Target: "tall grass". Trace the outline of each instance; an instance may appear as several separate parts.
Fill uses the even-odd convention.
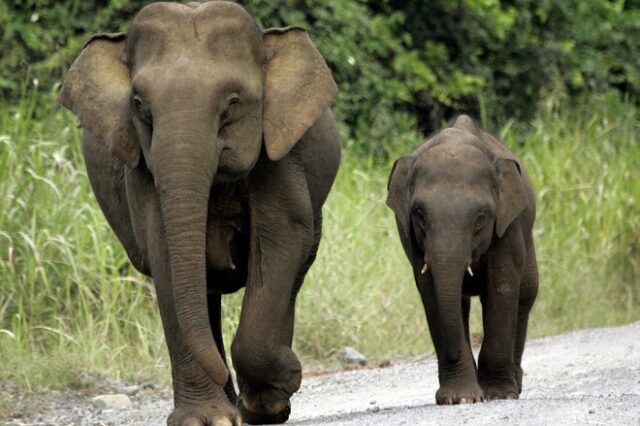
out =
[[[104,220],[91,193],[80,153],[79,131],[74,117],[52,106],[51,99],[30,94],[15,107],[0,106],[0,380],[9,379],[28,389],[88,386],[80,372],[94,372],[136,380],[153,380],[169,383],[169,367],[151,282],[129,268],[126,256]],[[537,336],[584,327],[617,324],[639,319],[640,235],[640,155],[638,109],[612,96],[592,98],[573,110],[563,109],[564,103],[547,102],[533,123],[508,124],[498,132],[522,158],[533,179],[538,196],[538,219],[535,231],[542,287],[530,321],[531,335]],[[345,151],[340,173],[324,210],[324,236],[319,253],[298,299],[295,347],[307,364],[332,362],[342,345],[353,345],[374,360],[429,351],[431,347],[422,307],[398,238],[393,215],[385,205],[387,177],[392,160],[385,161]],[[224,299],[227,343],[232,335],[242,293]],[[414,136],[404,134],[402,143],[393,143],[398,155],[410,152],[419,142]],[[474,330],[480,330],[477,306],[472,314]]]
[[[539,335],[592,326],[612,325],[640,318],[640,124],[638,110],[610,93],[581,104],[572,111],[564,111],[550,99],[543,107],[543,114],[532,123],[532,128],[517,150],[527,166],[537,190],[538,216],[535,234],[541,279],[541,289],[531,324],[532,334]],[[519,135],[507,130],[505,140],[515,146]]]
[[[15,108],[3,107],[0,113],[0,264],[0,378],[12,378],[27,387],[81,386],[78,372],[84,370],[101,372],[112,375],[155,375],[157,370],[164,372],[166,363],[162,338],[150,283],[139,275],[131,274],[127,258],[105,221],[92,195],[80,154],[79,130],[74,118],[58,109],[51,108],[51,100],[30,94]],[[37,113],[43,114],[45,104],[47,118],[33,119]]]

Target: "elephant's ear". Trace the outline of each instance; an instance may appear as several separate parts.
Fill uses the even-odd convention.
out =
[[[286,155],[289,151],[329,106],[337,92],[337,86],[325,61],[303,29],[296,27],[266,30],[263,34],[267,57],[263,117],[263,127],[266,150],[270,159],[276,161]]]
[[[69,69],[61,90],[58,101],[79,117],[82,127],[94,134],[97,138],[107,144],[112,153],[130,167],[137,167],[140,155],[140,148],[131,118],[130,103],[131,84],[128,67],[125,62],[126,35],[122,33],[115,34],[99,34],[92,37]]]
[[[526,202],[525,189],[521,172],[520,165],[512,159],[498,158],[495,164],[499,180],[498,197],[498,205],[495,226],[495,232],[498,237],[502,237],[509,226],[513,221],[523,210]]]
[[[409,235],[410,216],[409,207],[409,171],[412,160],[412,156],[405,156],[397,159],[392,168],[387,185],[388,193],[386,203],[395,213],[397,223],[403,234],[402,238]]]

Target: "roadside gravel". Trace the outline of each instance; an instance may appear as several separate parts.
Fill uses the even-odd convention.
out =
[[[433,354],[407,362],[394,363],[387,368],[367,369],[335,373],[303,380],[303,385],[292,401],[292,415],[287,425],[426,425],[465,424],[484,425],[507,424],[536,425],[544,424],[565,425],[640,425],[640,321],[623,327],[586,330],[529,341],[525,350],[523,365],[525,372],[523,393],[520,400],[445,407],[435,406],[434,394],[438,386],[436,361]],[[163,425],[172,405],[171,393],[167,390],[112,384],[109,388],[115,392],[129,393],[132,404],[128,409],[98,409],[91,402],[91,395],[67,392],[55,392],[26,399],[16,395],[9,395],[9,402],[15,405],[14,415],[7,424],[12,426],[37,425],[119,425],[132,426]]]

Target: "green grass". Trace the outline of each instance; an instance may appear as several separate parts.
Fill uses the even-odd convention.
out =
[[[89,372],[135,380],[152,380],[169,384],[169,365],[151,283],[128,266],[128,260],[104,220],[91,193],[80,153],[79,131],[74,117],[52,106],[50,96],[29,95],[15,107],[0,106],[0,379],[9,380],[28,390],[88,386],[79,373]],[[532,123],[508,123],[499,133],[525,161],[538,195],[538,222],[535,230],[541,279],[540,293],[530,320],[530,335],[537,336],[586,327],[618,324],[640,319],[640,174],[639,113],[632,105],[611,96],[599,96],[569,110],[549,100]],[[346,151],[338,178],[324,211],[324,240],[298,300],[295,347],[307,365],[330,363],[343,345],[353,345],[374,360],[432,350],[422,307],[398,238],[392,213],[385,205],[387,175],[393,160],[383,161]],[[224,300],[228,343],[238,316],[239,293]],[[410,152],[418,142],[414,136],[404,134],[402,143],[397,155]],[[473,329],[480,330],[477,301],[473,313]]]
[[[72,383],[79,370],[96,371],[116,376],[155,375],[158,370],[164,375],[166,360],[151,284],[139,275],[123,273],[130,270],[126,256],[106,223],[93,198],[80,154],[79,135],[75,119],[58,109],[42,120],[31,119],[37,102],[48,102],[31,95],[15,109],[4,109],[0,114],[0,203],[0,276],[2,280],[0,296],[0,377],[18,381],[27,388],[64,387]]]
[[[640,318],[640,154],[640,124],[638,110],[627,104],[620,102],[611,94],[590,101],[570,113],[556,111],[558,106],[546,105],[542,117],[534,121],[532,128],[517,151],[528,167],[538,197],[538,217],[535,234],[541,279],[540,293],[533,314],[530,331],[535,335],[554,333],[580,328],[618,324]],[[507,131],[506,141],[513,145],[517,135]]]

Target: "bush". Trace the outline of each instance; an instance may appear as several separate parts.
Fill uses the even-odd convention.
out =
[[[420,0],[387,0],[382,9],[386,11],[402,11],[406,17],[405,29],[410,36],[419,60],[437,72],[437,84],[442,91],[414,91],[414,106],[421,112],[420,117],[450,115],[453,110],[466,110],[491,121],[502,122],[511,117],[530,118],[535,111],[542,96],[552,90],[560,89],[579,96],[589,92],[602,92],[615,88],[638,99],[640,92],[640,2],[597,0],[587,2],[578,0],[438,0],[427,2]],[[432,125],[433,119],[422,124]]]
[[[24,0],[0,3],[0,55],[3,59],[0,65],[0,89],[3,95],[9,99],[21,95],[20,87],[25,77],[37,80],[45,91],[61,81],[67,69],[90,35],[97,32],[108,31],[114,32],[126,29],[130,18],[139,7],[148,2],[132,0],[114,0],[107,2],[89,2],[81,0]]]
[[[332,69],[340,90],[335,107],[337,117],[341,120],[343,133],[348,139],[362,141],[350,144],[365,151],[385,155],[389,142],[405,131],[408,115],[414,116],[423,132],[429,132],[457,112],[465,111],[481,117],[484,124],[495,126],[509,118],[530,118],[543,94],[559,89],[572,96],[594,91],[601,92],[613,88],[637,100],[640,94],[640,2],[636,0],[595,0],[588,2],[577,0],[398,0],[240,0],[263,27],[297,25],[307,28]],[[97,2],[77,0],[25,0],[0,4],[0,56],[0,91],[8,98],[15,97],[25,76],[37,80],[46,91],[60,82],[67,68],[91,33],[126,30],[131,18],[148,0],[116,0]]]

